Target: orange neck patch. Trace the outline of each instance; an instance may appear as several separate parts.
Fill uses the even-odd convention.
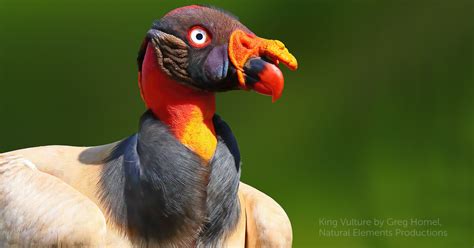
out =
[[[189,148],[201,157],[207,162],[211,160],[217,145],[217,140],[212,120],[215,112],[215,96],[213,93],[196,90],[172,80],[172,79],[159,69],[153,49],[149,43],[143,62],[141,75],[139,73],[139,83],[141,95],[147,106],[160,120],[168,125],[171,131],[180,142]]]

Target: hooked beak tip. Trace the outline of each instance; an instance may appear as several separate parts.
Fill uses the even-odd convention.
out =
[[[245,79],[245,87],[250,88],[260,94],[272,96],[272,101],[274,102],[278,100],[281,96],[283,91],[284,85],[284,79],[283,74],[277,65],[260,58],[251,58],[245,65],[244,69]]]

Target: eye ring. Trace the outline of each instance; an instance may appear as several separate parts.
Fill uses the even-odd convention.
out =
[[[200,26],[195,26],[191,28],[190,28],[188,32],[188,40],[191,46],[198,48],[202,48],[205,47],[210,44],[210,43],[212,39],[210,33],[204,28]]]

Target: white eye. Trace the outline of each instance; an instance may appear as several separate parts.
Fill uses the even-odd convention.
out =
[[[209,44],[211,39],[210,38],[207,31],[203,28],[199,27],[194,27],[192,28],[191,28],[188,35],[188,39],[192,46],[200,48],[205,46]]]

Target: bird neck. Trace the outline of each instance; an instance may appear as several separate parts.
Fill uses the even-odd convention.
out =
[[[148,89],[141,88],[142,95],[148,107],[158,119],[167,125],[172,133],[179,141],[208,162],[212,159],[217,146],[217,140],[212,119],[215,113],[215,97],[214,93],[197,90],[180,83],[173,80],[160,70],[156,70],[158,74],[151,78],[155,82],[151,82],[146,83]],[[143,87],[143,83],[139,86]]]

